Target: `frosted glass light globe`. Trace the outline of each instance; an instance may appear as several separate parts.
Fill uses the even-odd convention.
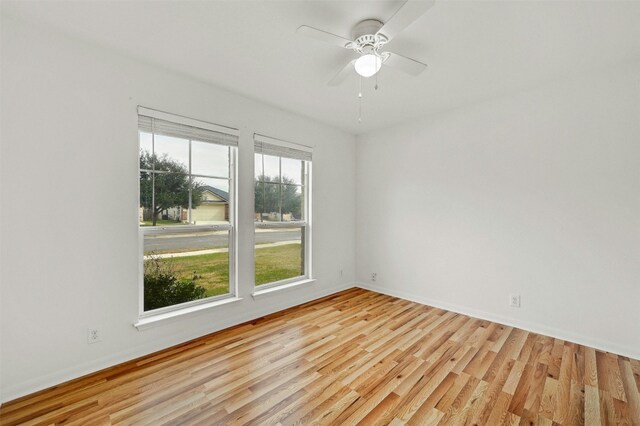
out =
[[[356,61],[354,65],[355,71],[360,75],[366,78],[373,76],[375,74],[380,70],[382,63],[381,59],[377,56],[373,54],[366,54],[359,57]]]

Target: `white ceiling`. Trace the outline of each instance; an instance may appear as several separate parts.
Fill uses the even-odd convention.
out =
[[[356,134],[397,123],[412,117],[430,114],[528,87],[556,78],[569,77],[640,57],[640,1],[469,1],[437,0],[435,6],[389,43],[388,49],[429,64],[428,70],[416,78],[386,67],[379,74],[380,89],[373,93],[371,79],[366,81],[362,123],[357,122],[357,80],[355,74],[338,87],[330,87],[325,84],[353,55],[348,51],[295,35],[296,28],[305,23],[349,38],[351,26],[365,18],[388,19],[403,2],[398,0],[376,1],[176,1],[128,1],[92,2],[40,1],[2,2],[3,12],[55,27],[80,38],[191,76],[335,126]]]

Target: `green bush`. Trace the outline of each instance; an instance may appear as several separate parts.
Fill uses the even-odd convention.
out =
[[[147,311],[199,299],[205,297],[206,289],[195,282],[201,277],[194,273],[192,278],[187,280],[179,280],[175,275],[171,267],[170,262],[164,261],[160,257],[153,256],[144,262],[144,310]]]

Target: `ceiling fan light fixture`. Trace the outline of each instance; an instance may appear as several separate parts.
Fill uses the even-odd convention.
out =
[[[357,59],[354,64],[355,71],[361,76],[366,78],[370,77],[374,75],[380,70],[382,63],[382,59],[378,56],[374,54],[364,54]]]

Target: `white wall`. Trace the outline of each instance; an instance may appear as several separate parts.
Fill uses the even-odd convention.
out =
[[[1,390],[4,401],[210,332],[352,286],[355,272],[355,137],[313,121],[61,35],[4,17],[2,23],[2,143],[0,149],[2,220],[0,227],[2,238],[1,360],[2,365]],[[133,327],[138,311],[137,104],[241,129],[239,156],[239,282],[242,301],[140,332]],[[317,283],[253,300],[253,147],[252,136],[254,132],[314,146],[313,204],[314,208],[313,269]],[[100,327],[103,341],[92,345],[86,344],[87,327]]]
[[[640,62],[544,86],[503,98],[414,121],[357,138],[357,279],[365,286],[391,294],[501,322],[640,358]],[[519,310],[508,306],[509,293],[521,294],[522,306]],[[369,273],[378,272],[377,281],[372,284]]]

